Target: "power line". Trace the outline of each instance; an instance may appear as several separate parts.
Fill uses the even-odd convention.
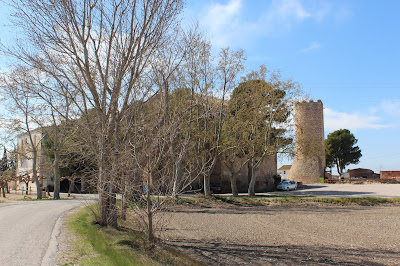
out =
[[[393,153],[395,154],[391,154],[379,156],[366,158],[362,158],[362,160],[366,160],[380,158],[384,158],[395,155],[400,155],[400,153]]]

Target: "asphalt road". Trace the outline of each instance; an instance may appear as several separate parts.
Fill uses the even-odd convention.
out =
[[[51,200],[47,201],[8,203],[0,204],[0,265],[5,265],[9,266],[16,265],[55,265],[54,256],[57,249],[57,237],[60,231],[61,221],[65,214],[75,208],[87,204],[86,200],[62,200],[54,201]]]

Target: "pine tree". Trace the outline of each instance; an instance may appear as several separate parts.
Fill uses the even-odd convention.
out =
[[[7,152],[6,148],[4,148],[3,157],[0,162],[0,171],[2,172],[6,172],[4,171],[8,170],[9,166],[8,161]]]

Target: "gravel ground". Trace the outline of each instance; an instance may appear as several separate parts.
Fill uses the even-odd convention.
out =
[[[318,197],[400,197],[400,184],[382,184],[378,183],[370,184],[330,184],[324,183],[322,184],[310,184],[306,186],[295,191],[278,191],[270,193],[260,193],[260,195],[265,194],[280,194],[299,195],[297,196],[306,195],[310,195]]]
[[[171,213],[167,214],[168,220],[164,237],[170,245],[177,247],[210,265],[241,265],[245,264],[266,265],[291,265],[295,264],[320,265],[400,265],[400,206],[334,206],[325,204],[311,205],[246,207],[236,206],[217,206],[210,208],[185,206],[177,208]]]

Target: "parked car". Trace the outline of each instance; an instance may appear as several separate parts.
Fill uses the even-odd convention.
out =
[[[277,189],[281,190],[285,190],[287,191],[292,189],[295,190],[297,189],[297,183],[298,182],[289,180],[285,180],[281,182],[277,185]]]
[[[222,186],[219,184],[211,184],[210,187],[211,192],[214,193],[221,193],[222,191]]]

